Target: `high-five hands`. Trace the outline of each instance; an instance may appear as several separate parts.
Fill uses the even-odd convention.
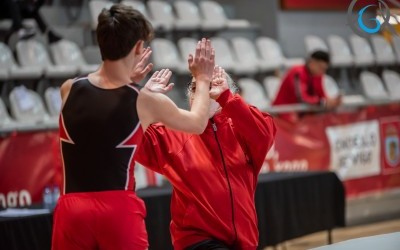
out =
[[[131,81],[137,83],[138,83],[143,80],[152,69],[153,68],[153,64],[148,62],[152,53],[152,51],[149,46],[148,48],[145,48],[139,62],[134,68],[130,76]]]
[[[216,100],[223,92],[229,88],[225,71],[222,67],[216,66],[214,69],[213,73],[213,77],[211,83],[211,88],[209,92],[210,94],[210,98],[214,99]]]
[[[163,69],[160,71],[156,71],[152,76],[147,82],[144,87],[153,92],[164,93],[164,94],[168,92],[173,88],[174,84],[175,83],[169,83],[169,81],[172,75],[172,72],[168,69]]]

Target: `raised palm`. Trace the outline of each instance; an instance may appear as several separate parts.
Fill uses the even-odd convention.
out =
[[[162,93],[166,93],[170,91],[173,87],[175,83],[169,83],[169,81],[172,75],[172,72],[168,69],[163,69],[160,71],[156,71],[147,82],[144,87],[153,92]]]
[[[211,83],[210,97],[213,99],[217,99],[223,92],[229,88],[225,71],[222,67],[217,66],[214,68],[213,77]]]
[[[135,65],[135,66],[132,71],[130,78],[132,82],[138,83],[143,80],[152,69],[153,68],[153,64],[151,63],[149,63],[150,57],[152,53],[152,51],[149,46],[148,48],[145,48],[140,59],[139,63]]]

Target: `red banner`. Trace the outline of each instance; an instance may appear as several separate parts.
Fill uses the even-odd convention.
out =
[[[278,128],[274,147],[270,151],[267,156],[263,171],[302,171],[325,170],[335,171],[344,182],[348,196],[356,196],[366,192],[389,189],[395,187],[400,187],[399,144],[400,122],[400,104],[377,107],[370,107],[354,112],[348,112],[313,115],[308,116],[296,124],[289,123],[278,118],[274,119]]]
[[[351,2],[350,0],[339,0],[331,1],[309,0],[282,0],[281,5],[283,9],[292,10],[347,10]],[[370,4],[374,4],[376,5],[378,4],[378,0],[358,0],[356,4],[356,7],[362,7],[366,6]]]
[[[370,107],[351,112],[317,114],[304,117],[299,123],[292,124],[278,118],[275,121],[278,129],[275,144],[268,154],[262,171],[301,171],[326,170],[335,171],[345,184],[347,195],[352,196],[363,194],[372,191],[381,191],[400,186],[400,104],[378,107]],[[12,207],[28,205],[41,202],[43,189],[47,186],[56,185],[62,186],[62,169],[59,148],[58,131],[43,131],[45,132],[17,133],[9,134],[0,139],[0,206]],[[137,182],[143,186],[162,182],[145,170],[141,175],[139,170],[136,174]]]
[[[4,138],[0,138],[0,206],[12,207],[29,205],[35,202],[40,202],[42,198],[42,192],[45,186],[57,184],[61,185],[61,175],[62,171],[60,157],[57,131],[46,131],[44,132],[20,133],[13,133]]]

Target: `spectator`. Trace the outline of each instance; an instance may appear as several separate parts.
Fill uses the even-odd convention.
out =
[[[329,98],[325,95],[322,84],[322,78],[329,66],[330,61],[330,57],[328,53],[323,51],[315,51],[307,61],[305,65],[296,66],[289,70],[284,78],[277,95],[273,103],[275,105],[295,104],[302,103],[321,106],[327,109],[332,109],[340,105],[341,101],[341,96],[334,98]],[[295,122],[307,113],[297,113],[293,112],[291,113],[282,113],[278,116],[291,122]]]
[[[12,25],[6,36],[6,43],[10,37],[14,34],[18,35],[18,39],[27,39],[35,35],[35,30],[31,27],[25,27],[22,22],[22,18],[20,8],[19,10],[19,5],[13,0],[4,0],[0,1],[1,12],[0,13],[2,18],[11,18],[12,20]]]
[[[35,30],[31,27],[24,27],[21,21],[25,18],[31,18],[35,20],[39,28],[42,33],[47,35],[48,42],[53,43],[58,41],[62,39],[62,37],[56,34],[48,26],[43,19],[39,12],[39,10],[42,6],[46,0],[19,1],[9,0],[2,0],[0,4],[3,8],[2,9],[6,13],[2,13],[4,17],[12,19],[13,23],[11,29],[9,33],[6,37],[6,43],[12,35],[16,33],[19,39],[27,39],[35,35]]]

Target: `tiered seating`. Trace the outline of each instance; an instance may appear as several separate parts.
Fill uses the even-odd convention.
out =
[[[287,58],[278,42],[270,37],[256,35],[255,39],[251,36],[242,35],[228,36],[222,31],[229,29],[249,29],[251,23],[246,20],[229,19],[223,8],[218,2],[205,0],[195,1],[179,0],[171,1],[151,0],[147,1],[129,0],[122,0],[121,3],[135,7],[148,18],[156,30],[161,30],[170,34],[169,39],[156,37],[150,44],[153,51],[152,58],[155,70],[169,68],[177,75],[188,75],[187,58],[189,53],[194,53],[198,38],[205,34],[212,34],[211,40],[216,51],[216,63],[239,79],[237,84],[242,88],[244,98],[250,103],[267,111],[280,88],[281,78],[271,75],[277,72],[286,70],[292,66],[305,63],[305,58]],[[400,39],[394,36],[392,45],[380,36],[373,36],[370,40],[354,35],[347,38],[332,34],[323,39],[314,35],[305,36],[306,52],[310,53],[316,50],[328,51],[331,56],[331,67],[336,68],[354,68],[362,70],[378,66],[382,75],[377,75],[370,72],[362,72],[359,78],[360,82],[352,95],[343,95],[344,106],[361,105],[387,100],[400,101],[400,75],[393,70],[395,65],[400,63]],[[95,42],[83,45],[75,40],[62,40],[48,46],[34,39],[20,41],[16,47],[16,59],[8,46],[0,42],[0,82],[15,81],[19,82],[32,79],[56,79],[63,80],[95,71],[101,62],[100,52]],[[42,97],[32,90],[15,87],[10,94],[10,108],[13,120],[4,105],[0,101],[0,124],[39,123],[55,120],[59,113],[61,104],[58,87],[47,88]],[[103,8],[108,8],[116,1],[102,0],[92,0],[88,2],[91,31],[96,28],[98,15]],[[323,82],[326,94],[332,97],[344,92],[338,86],[336,78],[326,75]],[[177,85],[168,95],[181,107],[187,107],[183,85],[177,81]],[[193,31],[194,37],[174,36],[178,31]],[[262,80],[262,84],[254,79]],[[45,101],[46,109],[41,98]]]

